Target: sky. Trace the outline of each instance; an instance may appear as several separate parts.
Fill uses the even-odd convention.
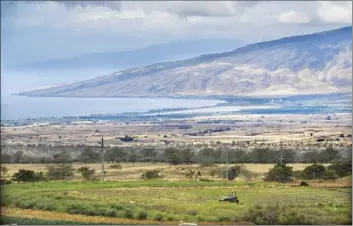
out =
[[[153,2],[141,1],[136,2],[132,1],[92,1],[88,2],[82,1],[1,1],[1,65],[11,65],[79,55],[84,53],[135,49],[159,43],[180,40],[207,38],[231,38],[245,40],[249,42],[257,42],[289,36],[311,33],[352,25],[352,2],[306,1],[209,1],[157,1]]]

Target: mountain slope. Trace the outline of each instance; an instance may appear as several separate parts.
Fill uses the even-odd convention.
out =
[[[351,92],[352,78],[352,26],[339,29],[307,35],[291,37],[249,45],[230,52],[215,54],[204,55],[186,60],[156,64],[122,71],[106,76],[64,86],[21,93],[19,95],[38,96],[96,97],[122,97],[143,96],[150,97],[196,95],[241,95],[245,96],[254,95],[281,95],[340,92]]]
[[[241,46],[243,46],[248,43],[243,41],[234,39],[202,39],[198,40],[193,40],[169,42],[150,46],[140,49],[125,51],[116,51],[92,53],[65,59],[55,60],[51,60],[18,66],[11,69],[30,70],[52,70],[93,69],[109,69],[118,70],[147,65],[163,61],[180,60],[185,59],[204,54],[228,51],[233,50]]]

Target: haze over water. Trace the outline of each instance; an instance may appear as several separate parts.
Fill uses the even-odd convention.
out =
[[[1,120],[14,120],[30,118],[47,117],[56,117],[73,116],[95,114],[124,113],[122,112],[142,112],[152,110],[170,108],[194,108],[206,106],[212,106],[222,102],[217,100],[183,99],[165,99],[135,98],[71,98],[49,97],[36,97],[14,96],[1,96]]]

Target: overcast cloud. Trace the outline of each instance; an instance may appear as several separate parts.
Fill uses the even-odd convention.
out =
[[[352,24],[352,2],[303,2],[296,1],[290,2],[247,1],[237,2],[205,1],[191,2],[176,1],[170,2],[134,2],[128,1],[124,2],[102,1],[92,2],[76,1],[45,1],[7,2],[1,1],[1,21],[2,63],[21,63],[77,55],[90,52],[101,51],[131,49],[138,48],[157,43],[185,39],[214,38],[235,38],[254,42],[301,34],[309,33],[337,28]]]

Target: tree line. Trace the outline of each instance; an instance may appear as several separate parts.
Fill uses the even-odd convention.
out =
[[[306,151],[285,148],[281,150],[273,148],[259,147],[248,150],[231,147],[222,147],[216,148],[208,147],[197,149],[190,147],[167,147],[160,149],[153,147],[144,148],[130,147],[110,147],[105,149],[105,161],[113,163],[124,162],[163,162],[173,164],[200,164],[225,163],[226,157],[229,164],[242,163],[278,163],[281,155],[284,163],[326,163],[352,161],[351,149],[340,149],[330,146],[320,150],[315,149]],[[62,150],[56,152],[52,154],[47,154],[31,156],[22,151],[18,151],[12,154],[1,152],[1,163],[70,163],[74,162],[93,163],[101,162],[102,153],[100,148],[88,147],[83,149],[67,151],[63,146]]]

